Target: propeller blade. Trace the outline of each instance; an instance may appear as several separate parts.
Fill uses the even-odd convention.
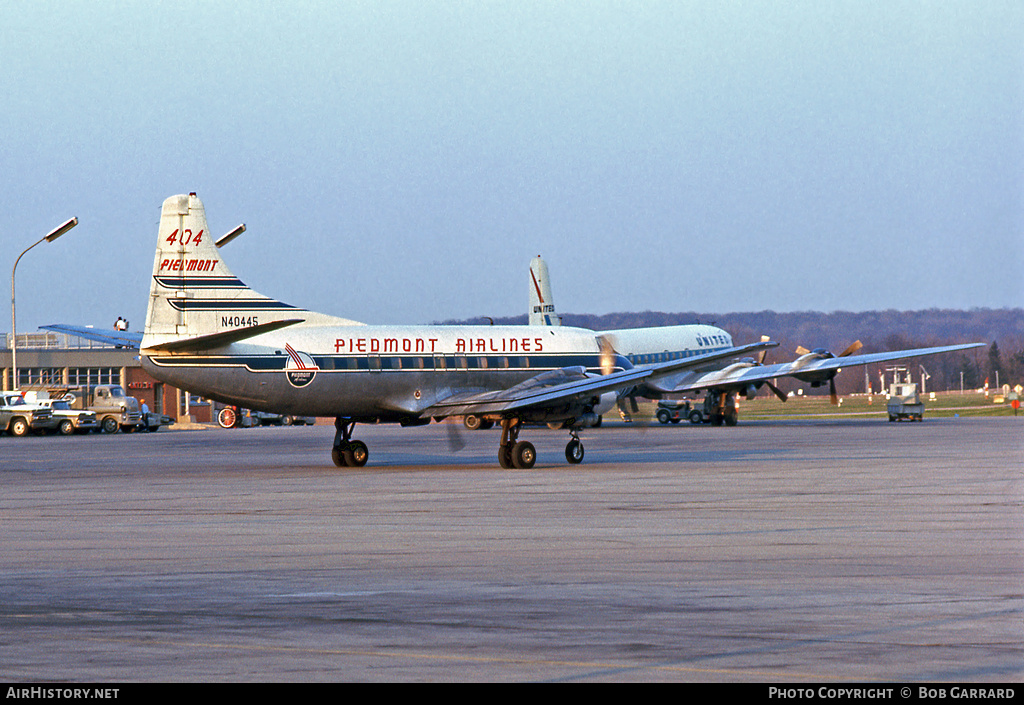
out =
[[[768,350],[766,349],[761,351],[758,355],[758,364],[764,365],[766,358]],[[761,342],[769,342],[771,337],[763,334],[761,337]]]
[[[848,356],[860,350],[864,345],[858,340],[848,346],[843,352],[833,357],[839,357],[839,358]],[[801,356],[812,352],[801,345],[796,349],[796,353]]]
[[[597,336],[597,340],[600,348],[600,363],[602,375],[607,375],[613,372],[616,353],[608,339],[604,336]]]
[[[465,447],[465,443],[458,428],[459,424],[450,420],[445,424],[448,428],[448,444],[451,452],[456,452],[460,451]]]
[[[840,354],[836,357],[845,357],[850,355],[860,350],[863,346],[861,342],[858,340],[853,343],[845,350]]]
[[[787,400],[787,396],[776,386],[772,383],[768,381],[764,382],[770,389],[780,400],[784,402]]]
[[[834,377],[829,379],[830,391],[830,400],[833,405],[838,406],[839,402],[834,380]]]

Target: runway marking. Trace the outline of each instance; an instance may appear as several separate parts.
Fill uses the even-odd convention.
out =
[[[634,672],[644,670],[691,673],[714,674],[778,679],[793,678],[812,680],[841,680],[843,676],[750,670],[739,668],[707,668],[689,667],[667,664],[640,664],[612,663],[505,657],[488,657],[451,654],[428,654],[412,652],[377,650],[310,648],[302,647],[238,644],[150,639],[126,639],[91,637],[83,637],[82,641],[143,645],[151,646],[158,645],[185,648],[201,648],[276,653],[299,653],[336,656],[358,656],[372,658],[401,658],[413,660],[432,660],[436,661],[583,668],[602,671],[625,671]]]

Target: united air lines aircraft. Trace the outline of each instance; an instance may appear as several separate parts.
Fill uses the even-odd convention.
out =
[[[684,377],[674,379],[671,384],[659,384],[655,379],[642,386],[647,398],[660,398],[685,392],[698,392],[702,387],[682,386],[683,382],[720,374],[727,368],[726,362],[716,356],[709,358],[707,353],[716,353],[734,348],[731,334],[721,328],[704,324],[636,328],[602,331],[598,334],[617,352],[635,366],[675,360],[696,358]],[[743,384],[736,388],[723,389],[720,385],[709,389],[705,403],[705,414],[713,424],[735,425],[738,417],[735,402],[735,392],[753,396],[764,382],[775,389],[771,382],[765,380],[755,385]],[[537,313],[541,307],[556,320],[560,320],[556,313],[547,265],[539,255],[530,262],[530,325],[543,324]],[[638,411],[634,394],[620,396],[619,403],[623,413]],[[754,366],[762,363],[765,350],[757,357],[731,363],[734,370],[736,365]],[[626,409],[627,400],[631,408]]]
[[[692,375],[721,371],[725,365],[720,358],[706,359],[707,354],[719,352],[733,348],[732,336],[723,329],[708,325],[687,325],[611,330],[599,333],[609,346],[635,366],[658,362],[698,357],[702,360],[688,368]],[[560,325],[561,317],[556,313],[548,267],[539,254],[531,261],[529,289],[530,295],[528,320],[531,325]],[[736,409],[733,396],[716,393],[708,396],[706,413],[713,423],[725,422],[731,424],[736,422]],[[638,408],[634,395],[620,395],[619,404],[623,413],[636,412]],[[645,390],[659,399],[663,394],[648,384]],[[468,422],[475,417],[467,417],[467,426],[474,427]],[[626,409],[627,400],[632,409]]]
[[[834,379],[843,366],[855,366],[982,346],[977,344],[896,351],[852,357],[863,345],[857,340],[837,356],[824,349],[809,350],[797,348],[798,358],[791,362],[764,366],[766,347],[755,356],[724,363],[720,357],[706,355],[733,348],[732,336],[723,329],[703,324],[684,325],[608,330],[597,333],[603,341],[632,364],[640,367],[673,360],[694,358],[694,365],[646,380],[629,393],[620,395],[620,407],[628,396],[633,412],[637,410],[635,395],[655,399],[705,391],[704,413],[713,425],[736,425],[738,417],[735,401],[737,394],[751,400],[764,385],[783,401],[787,398],[772,382],[776,377],[791,376],[817,387],[828,382],[833,405],[838,403]],[[542,300],[545,310],[556,316],[547,264],[538,256],[531,261],[530,324],[537,325],[538,296]]]
[[[210,233],[201,201],[195,193],[167,198],[162,207],[145,329],[140,348],[142,367],[159,380],[224,403],[285,414],[334,417],[336,430],[331,455],[335,466],[363,466],[370,456],[366,444],[351,437],[356,423],[391,422],[413,427],[451,416],[475,414],[502,424],[497,460],[502,467],[531,468],[537,458],[533,444],[517,439],[524,423],[563,422],[571,433],[564,453],[570,464],[582,462],[584,451],[577,430],[614,405],[618,397],[646,385],[660,385],[698,365],[767,349],[772,342],[726,348],[695,357],[634,366],[595,331],[563,326],[374,326],[298,308],[253,291],[227,268]],[[808,364],[808,368],[828,373],[828,360]]]

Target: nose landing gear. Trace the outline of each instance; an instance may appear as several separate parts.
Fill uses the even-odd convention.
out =
[[[578,464],[582,462],[584,455],[584,448],[582,443],[578,437],[578,432],[575,428],[570,431],[571,439],[566,446],[565,451],[565,457],[570,464]]]
[[[350,439],[356,422],[339,417],[335,421],[336,432],[331,453],[332,460],[337,467],[363,467],[368,460],[368,448],[362,441]]]

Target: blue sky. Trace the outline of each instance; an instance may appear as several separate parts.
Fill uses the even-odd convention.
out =
[[[18,330],[56,322],[108,325],[120,314],[142,327],[160,205],[169,194],[197,191],[216,234],[245,221],[249,231],[222,251],[230,266],[248,285],[290,303],[371,323],[409,323],[526,313],[529,260],[540,253],[547,261],[561,312],[923,309],[1024,306],[1024,6],[1019,2],[426,2],[8,2],[0,6],[0,74],[3,78],[0,260],[9,270],[20,251],[72,214],[81,220],[73,232],[24,256],[17,271]]]

